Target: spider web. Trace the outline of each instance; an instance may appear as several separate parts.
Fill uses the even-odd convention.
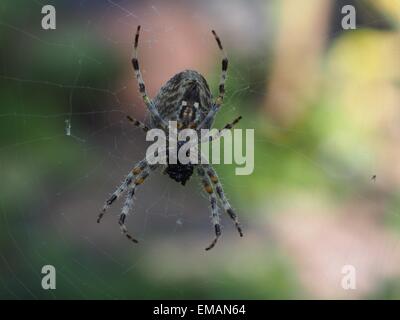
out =
[[[40,27],[42,1],[23,2],[23,6],[7,1],[1,4],[0,35],[8,44],[1,56],[0,80],[2,88],[0,163],[4,177],[0,199],[1,227],[0,274],[0,298],[62,298],[161,298],[300,297],[295,276],[285,275],[284,279],[295,284],[272,283],[279,269],[291,259],[276,252],[275,244],[281,240],[259,212],[270,212],[281,204],[280,200],[268,199],[269,204],[255,205],[249,201],[249,191],[264,186],[248,177],[234,176],[234,166],[216,166],[225,189],[247,230],[250,245],[241,245],[230,220],[222,214],[223,237],[214,250],[206,254],[202,251],[213,238],[208,199],[202,192],[198,180],[193,178],[185,189],[159,172],[153,173],[137,193],[133,212],[127,219],[128,228],[141,242],[135,247],[121,235],[117,221],[124,197],[112,206],[100,224],[96,224],[97,215],[105,200],[114,190],[137,161],[144,157],[146,148],[145,135],[126,121],[126,113],[142,120],[146,118],[145,108],[137,92],[137,86],[129,60],[133,33],[138,23],[143,26],[140,42],[140,61],[149,95],[154,96],[161,85],[175,73],[186,68],[198,70],[206,77],[215,94],[219,75],[220,56],[209,29],[218,30],[230,57],[229,77],[225,104],[217,117],[216,127],[220,127],[243,112],[242,103],[249,100],[250,113],[255,113],[269,94],[264,74],[272,68],[273,58],[265,55],[273,46],[268,40],[272,33],[253,30],[268,30],[266,16],[273,20],[273,4],[256,1],[250,8],[244,0],[233,3],[207,1],[197,4],[185,1],[157,2],[107,0],[94,3],[86,1],[54,1],[57,12],[57,30],[44,32]],[[285,141],[257,134],[257,130],[265,130],[274,136],[290,132],[301,139],[309,139],[310,131],[267,122],[261,128],[257,117],[249,116],[241,128],[256,128],[256,151],[255,175],[261,174],[260,167],[279,156],[257,147],[262,144],[270,145],[270,149],[300,157],[305,164],[334,185],[342,185],[352,179],[346,168],[342,171],[328,161],[314,157],[312,149],[304,150]],[[57,272],[57,290],[41,289],[41,267],[48,264],[55,265]],[[381,263],[384,268],[398,258],[397,247],[383,239],[381,250]],[[376,27],[386,23],[386,17],[370,17],[363,26]],[[350,194],[361,203],[367,202],[369,196],[359,188]],[[249,267],[254,255],[262,257],[254,259],[256,267],[266,269],[255,277]],[[325,40],[336,38],[343,31],[331,30]],[[372,161],[370,175],[366,176],[364,184],[371,184],[370,177],[375,173]],[[388,208],[389,214],[397,219],[399,211]],[[358,6],[368,10],[369,6],[356,0]],[[235,38],[236,34],[247,36],[239,40]],[[257,226],[261,221],[268,229]],[[394,258],[389,250],[397,251]]]

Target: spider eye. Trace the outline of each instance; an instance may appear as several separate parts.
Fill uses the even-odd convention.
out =
[[[182,106],[187,106],[187,101],[183,100],[182,102]]]
[[[195,101],[194,106],[197,110],[199,106],[199,104],[200,103],[196,102]]]

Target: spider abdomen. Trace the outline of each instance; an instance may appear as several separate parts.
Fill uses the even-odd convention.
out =
[[[201,121],[208,113],[212,105],[212,96],[206,80],[201,74],[193,70],[186,70],[176,74],[163,85],[157,95],[154,99],[154,103],[161,117],[167,121],[174,121],[179,120],[182,115],[182,104],[183,102],[192,108],[196,103],[198,121]],[[160,126],[153,117],[152,120],[153,126],[158,127]],[[205,128],[211,126],[211,123],[205,126]]]
[[[186,164],[186,165],[178,163],[179,164],[169,164],[165,170],[164,173],[168,174],[170,178],[182,184],[183,185],[185,185],[188,180],[189,180],[193,173],[194,168],[192,164]]]

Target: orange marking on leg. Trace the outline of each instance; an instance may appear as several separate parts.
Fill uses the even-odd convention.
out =
[[[137,185],[139,185],[143,183],[144,182],[144,178],[137,178],[134,183]]]
[[[211,186],[209,185],[205,185],[204,188],[205,189],[207,193],[211,194],[213,191]]]
[[[139,173],[143,170],[139,167],[137,167],[133,169],[132,172],[134,175],[140,174]]]
[[[216,99],[216,105],[218,105],[218,106],[222,104],[223,102],[223,98],[220,96],[219,95]]]
[[[213,175],[211,176],[210,177],[211,181],[214,183],[218,183],[218,177]]]

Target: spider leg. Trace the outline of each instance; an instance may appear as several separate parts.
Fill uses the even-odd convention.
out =
[[[140,30],[140,25],[139,25],[136,32],[135,36],[133,52],[132,59],[132,63],[138,83],[139,87],[139,91],[142,96],[144,102],[148,108],[153,117],[159,122],[166,128],[168,127],[167,122],[163,119],[161,117],[153,102],[147,94],[145,85],[140,68],[138,58],[138,46]]]
[[[150,174],[151,171],[155,170],[158,166],[159,165],[150,165],[152,166],[147,166],[136,178],[132,186],[130,187],[124,204],[118,221],[121,229],[121,232],[130,240],[135,243],[138,243],[138,241],[130,235],[125,224],[125,221],[128,214],[133,205],[135,191],[137,186],[141,185]]]
[[[127,198],[124,205],[123,210],[120,215],[118,223],[119,223],[122,233],[125,234],[128,239],[135,243],[138,243],[138,241],[129,234],[127,228],[125,224],[125,220],[128,212],[129,212],[130,207],[132,204],[130,203],[133,203],[133,199],[135,191],[135,188],[131,188],[128,193]],[[127,211],[124,213],[124,209]],[[128,208],[126,209],[125,208],[126,206]]]
[[[223,127],[224,128],[219,131],[221,131],[225,129],[228,130],[232,129],[242,118],[242,116],[240,116],[236,118],[231,122],[227,124]]]
[[[214,185],[215,187],[216,193],[218,196],[223,205],[224,209],[226,212],[234,222],[237,230],[240,236],[243,237],[243,233],[239,222],[236,214],[232,208],[224,193],[223,188],[220,182],[216,172],[212,166],[208,164],[203,164],[204,167],[208,176]]]
[[[219,95],[217,98],[215,103],[219,106],[221,105],[224,97],[225,91],[225,83],[227,75],[228,61],[227,55],[223,48],[221,41],[219,37],[213,29],[212,32],[214,36],[220,50],[222,54],[222,67],[219,85]]]
[[[209,250],[213,248],[216,244],[218,240],[218,239],[221,235],[220,216],[219,209],[217,205],[217,200],[212,186],[209,179],[206,174],[203,168],[199,166],[197,166],[197,172],[202,181],[203,186],[204,190],[208,193],[211,205],[212,216],[211,216],[215,231],[216,236],[214,240],[212,242],[205,250]]]
[[[206,137],[206,139],[202,139],[201,143],[207,142],[207,138],[209,142],[219,139],[224,134],[224,130],[229,130],[233,128],[242,118],[242,116],[239,116],[231,122],[227,124],[221,129],[220,129],[218,133],[217,133],[213,136]]]
[[[219,37],[213,29],[212,32],[214,36],[220,50],[222,54],[222,65],[221,63],[222,68],[220,77],[219,88],[219,94],[206,117],[203,119],[199,126],[199,128],[203,128],[206,124],[210,122],[211,120],[219,110],[220,106],[222,105],[225,93],[225,82],[227,77],[228,61],[227,55],[224,49],[223,48],[222,43]]]
[[[142,122],[128,115],[127,114],[127,119],[135,126],[141,129],[146,133],[151,130],[151,129]],[[168,141],[165,138],[161,137],[158,137],[164,141]]]
[[[131,184],[134,177],[139,174],[149,166],[149,165],[146,159],[142,159],[144,160],[139,161],[129,173],[124,180],[124,181],[114,192],[111,196],[111,197],[107,199],[101,211],[98,216],[97,222],[99,223],[106,212],[107,209],[111,206],[113,202],[119,198],[124,192],[129,185]]]
[[[136,119],[131,117],[132,116],[127,115],[127,119],[135,126],[141,129],[145,132],[147,133],[150,129],[142,122]]]

